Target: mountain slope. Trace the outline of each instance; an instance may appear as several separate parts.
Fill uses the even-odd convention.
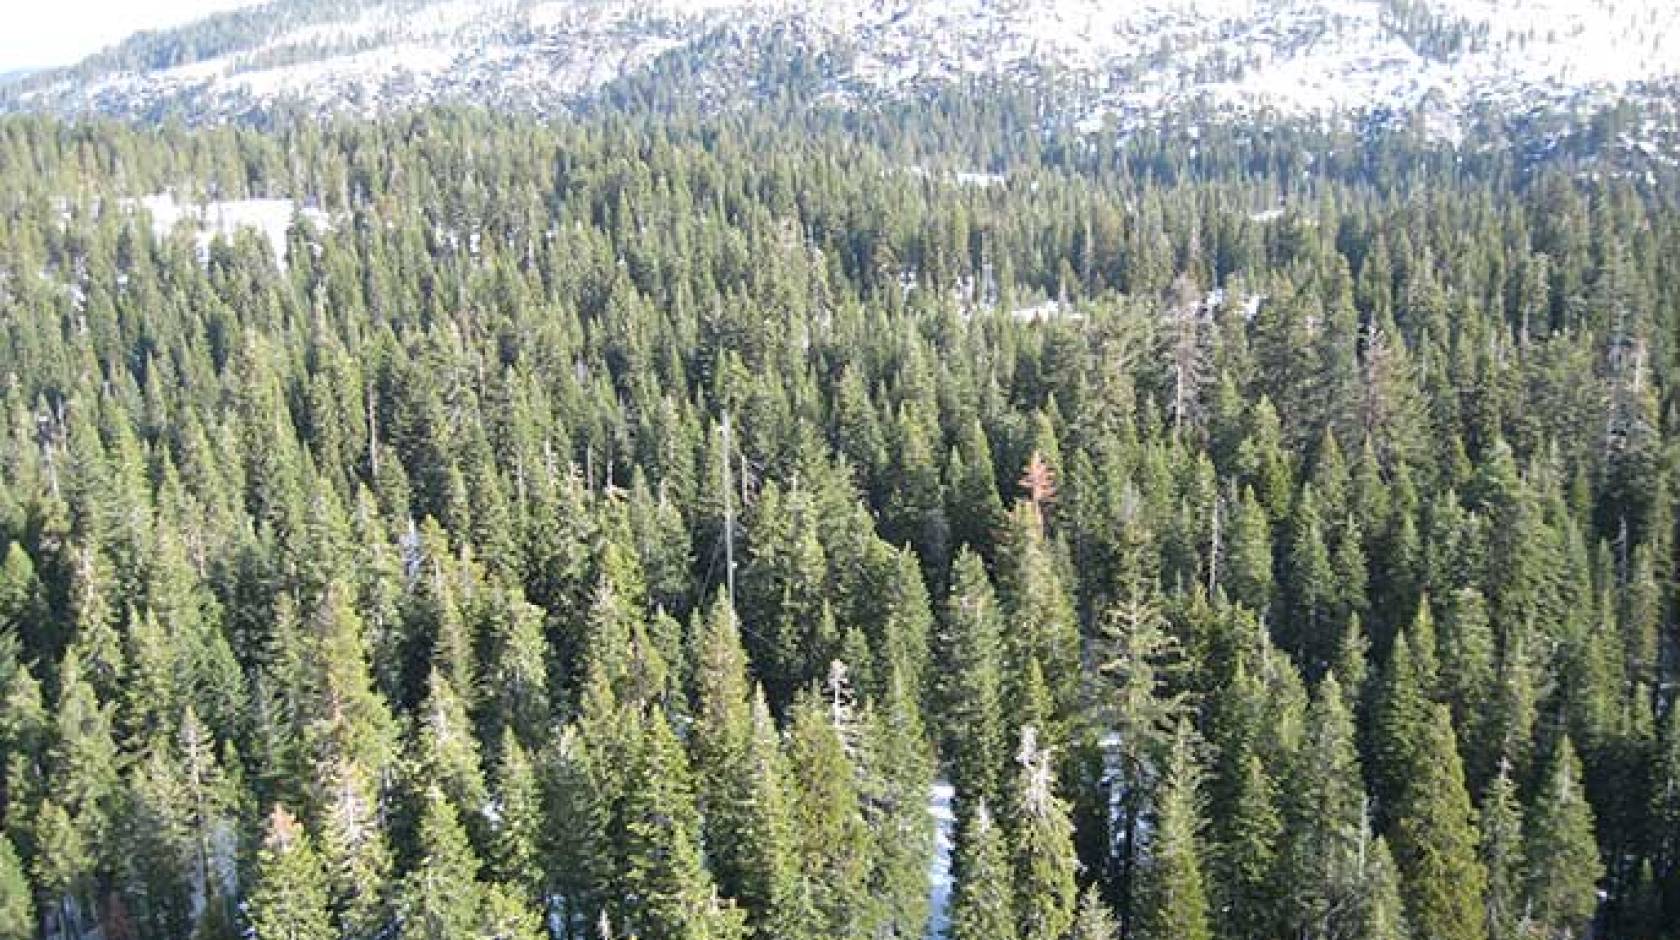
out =
[[[136,117],[178,113],[192,120],[220,119],[292,104],[332,111],[379,112],[432,103],[480,103],[547,114],[588,102],[604,85],[674,63],[685,80],[678,92],[719,106],[744,101],[794,77],[841,104],[974,77],[1050,83],[1059,106],[1089,129],[1140,122],[1196,103],[1230,114],[1348,115],[1398,111],[1424,114],[1450,134],[1458,117],[1482,105],[1531,108],[1649,93],[1680,73],[1680,23],[1663,0],[1534,0],[1520,4],[1490,0],[1150,0],[1121,4],[1095,0],[655,0],[633,4],[595,0],[278,0],[180,29],[140,35],[73,68],[36,75],[0,90],[0,105],[9,108]]]

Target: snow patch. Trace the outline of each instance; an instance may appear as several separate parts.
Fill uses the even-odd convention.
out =
[[[254,199],[211,201],[200,204],[186,204],[178,201],[173,191],[123,201],[126,208],[143,210],[150,215],[154,234],[160,240],[168,237],[183,223],[190,224],[200,259],[207,258],[210,245],[216,237],[232,238],[240,229],[253,229],[266,238],[275,252],[277,263],[283,270],[286,264],[287,234],[295,218],[306,219],[319,228],[331,229],[330,217],[323,211],[313,208],[298,209],[292,199]]]
[[[1069,321],[1078,321],[1083,319],[1083,315],[1074,310],[1071,305],[1067,305],[1056,299],[1050,299],[1037,304],[1016,308],[1010,312],[1011,317],[1018,322],[1028,323],[1047,322],[1062,320]]]
[[[949,929],[949,907],[954,885],[952,866],[955,844],[954,785],[940,779],[929,789],[928,810],[935,827],[935,846],[929,869],[930,898],[927,936],[932,940],[944,937]]]

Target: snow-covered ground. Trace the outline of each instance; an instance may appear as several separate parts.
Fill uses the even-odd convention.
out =
[[[953,887],[952,862],[955,846],[954,785],[940,779],[930,788],[928,806],[935,825],[935,851],[929,869],[930,895],[928,937],[932,940],[945,937],[949,925],[949,908]]]
[[[232,238],[237,231],[248,228],[256,231],[269,241],[275,252],[277,263],[283,268],[286,263],[287,233],[295,218],[306,218],[319,228],[330,228],[330,219],[324,211],[312,208],[299,209],[290,199],[255,199],[212,201],[200,204],[188,204],[178,201],[173,192],[165,192],[127,201],[127,207],[143,210],[150,216],[154,235],[160,239],[168,238],[182,222],[190,223],[200,258],[207,256],[210,243],[218,236]]]
[[[1495,102],[1519,108],[1605,99],[1642,83],[1680,78],[1680,19],[1671,0],[1413,0],[1439,25],[1433,29],[1400,23],[1385,0],[642,0],[440,0],[399,14],[377,6],[347,18],[301,21],[260,45],[167,70],[35,78],[12,106],[143,111],[173,96],[233,112],[286,98],[327,107],[368,112],[444,99],[553,109],[647,66],[668,51],[690,49],[701,60],[690,93],[754,94],[750,57],[757,37],[780,34],[829,59],[831,101],[976,75],[1055,76],[1078,128],[1134,127],[1196,101],[1236,114],[1344,115],[1421,109],[1439,134],[1457,135],[1460,117],[1476,103]],[[704,39],[727,36],[721,47],[706,51]],[[724,88],[733,69],[740,85]]]

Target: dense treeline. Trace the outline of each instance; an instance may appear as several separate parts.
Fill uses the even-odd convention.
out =
[[[1113,150],[1022,138],[982,177],[904,162],[960,122],[948,111],[896,143],[890,114],[853,143],[844,129],[601,118],[558,128],[451,112],[388,121],[196,132],[0,121],[0,752],[4,757],[0,937],[403,937],[884,938],[928,931],[935,779],[956,787],[953,940],[1371,938],[1664,937],[1680,922],[1680,710],[1676,710],[1674,336],[1680,304],[1680,219],[1664,190],[1566,168],[1530,172],[1291,129],[1257,140],[1210,129],[1195,146],[1154,134]],[[187,231],[159,240],[126,199],[173,187],[184,195],[287,196],[327,210],[331,225],[295,224],[279,254],[254,231],[201,248]]]

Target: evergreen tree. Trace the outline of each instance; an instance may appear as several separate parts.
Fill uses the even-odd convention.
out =
[[[1489,940],[1513,940],[1521,935],[1521,926],[1526,915],[1525,852],[1522,840],[1522,818],[1515,785],[1504,767],[1489,785],[1483,799],[1479,814],[1481,860],[1487,872],[1486,919]]]
[[[1078,911],[1070,936],[1071,940],[1115,940],[1119,935],[1118,923],[1095,887],[1088,887],[1081,893]]]
[[[763,771],[747,763],[754,732],[751,715],[752,699],[748,681],[746,654],[726,598],[719,597],[699,630],[694,682],[697,701],[691,747],[708,857],[722,893],[730,897],[741,897],[745,873],[752,868],[750,828],[754,821],[752,799],[755,773]]]
[[[1273,569],[1273,549],[1269,524],[1265,510],[1259,503],[1251,487],[1245,487],[1231,517],[1228,544],[1227,574],[1221,581],[1231,599],[1263,614],[1269,609],[1274,588]]]
[[[1079,636],[1073,599],[1064,586],[1049,543],[1045,537],[1042,518],[1032,501],[1021,501],[1009,516],[998,558],[998,593],[1005,625],[1007,675],[1017,677],[1012,697],[1017,715],[1024,696],[1019,678],[1027,672],[1027,664],[1037,662],[1055,712],[1043,716],[1039,727],[1044,731],[1074,705],[1078,688]]]
[[[1285,841],[1280,860],[1281,882],[1288,895],[1287,916],[1290,934],[1314,938],[1328,938],[1357,934],[1366,902],[1375,899],[1366,867],[1371,841],[1353,722],[1338,682],[1332,673],[1318,685],[1308,717],[1306,732],[1285,788]]]
[[[1063,937],[1073,924],[1077,905],[1076,860],[1072,839],[1073,832],[1065,804],[1054,794],[1052,754],[1038,746],[1035,728],[1023,728],[1017,759],[1019,767],[1014,785],[1010,827],[1013,834],[1015,865],[1015,911],[1021,940],[1052,940]]]
[[[793,940],[816,937],[817,922],[813,886],[802,870],[798,835],[794,829],[794,794],[790,793],[789,773],[775,726],[762,690],[753,700],[752,735],[744,763],[751,775],[745,800],[752,817],[740,837],[740,854],[747,862],[734,896],[745,908],[749,926],[757,937]]]
[[[1279,847],[1283,834],[1283,820],[1277,808],[1276,786],[1264,768],[1258,754],[1250,752],[1239,766],[1237,783],[1218,828],[1224,836],[1214,856],[1213,870],[1219,873],[1212,886],[1221,913],[1217,921],[1220,936],[1258,939],[1272,936],[1278,922],[1278,887],[1277,866]]]
[[[657,713],[647,716],[614,827],[621,863],[614,884],[620,892],[615,922],[645,940],[677,940],[681,938],[737,938],[744,932],[740,911],[722,906],[701,857],[699,822],[687,762],[666,720]]]
[[[1469,940],[1486,937],[1486,897],[1487,875],[1477,855],[1477,832],[1447,708],[1436,704],[1427,708],[1421,734],[1403,782],[1404,788],[1394,814],[1394,843],[1409,923],[1423,936]]]
[[[1001,778],[1006,758],[1002,709],[1002,675],[1003,633],[1002,614],[979,555],[967,550],[958,553],[953,571],[951,592],[938,642],[939,710],[942,748],[961,802],[969,805],[982,800],[998,806],[1002,791]]]
[[[419,860],[403,884],[400,904],[402,937],[417,940],[442,940],[472,936],[479,929],[483,903],[483,890],[477,880],[480,864],[457,817],[452,801],[437,786],[427,789],[419,830]]]
[[[1208,892],[1202,873],[1200,771],[1193,752],[1194,738],[1187,721],[1181,719],[1159,797],[1155,802],[1155,818],[1150,865],[1141,888],[1142,902],[1139,907],[1139,935],[1149,938],[1182,938],[1186,940],[1212,940]]]
[[[496,796],[496,815],[492,840],[491,867],[496,879],[527,905],[540,905],[545,898],[546,885],[541,842],[545,823],[537,778],[530,758],[511,728],[503,730]]]
[[[1120,601],[1102,621],[1097,645],[1099,673],[1108,684],[1105,718],[1117,737],[1118,779],[1111,784],[1120,790],[1118,813],[1104,814],[1116,829],[1110,838],[1118,844],[1108,855],[1115,859],[1114,888],[1117,892],[1123,928],[1130,929],[1136,867],[1142,855],[1141,832],[1163,756],[1177,722],[1188,706],[1184,693],[1171,690],[1169,676],[1181,663],[1181,647],[1168,630],[1154,586],[1132,567]]]
[[[268,829],[258,861],[255,885],[247,902],[247,916],[252,934],[258,940],[330,940],[334,935],[329,921],[327,893],[323,868],[302,825],[277,804],[270,817]]]
[[[1380,836],[1371,841],[1364,868],[1365,893],[1356,908],[1357,914],[1352,935],[1367,940],[1405,940],[1414,936],[1405,915],[1401,894],[1400,877],[1386,841]]]
[[[1540,782],[1525,817],[1524,835],[1527,848],[1527,869],[1528,909],[1535,929],[1544,937],[1566,939],[1586,936],[1598,902],[1597,884],[1606,872],[1594,836],[1594,817],[1580,784],[1580,764],[1567,735],[1558,744],[1555,753]]]
[[[952,940],[1005,940],[1019,936],[1014,910],[1014,892],[1005,835],[994,822],[982,800],[966,820],[957,841],[957,852],[954,867],[956,882],[950,903],[949,924],[945,935]]]
[[[38,925],[30,886],[21,863],[10,839],[0,834],[0,937],[4,940],[23,940],[35,936]]]
[[[1663,913],[1680,912],[1680,709],[1671,705],[1664,720],[1654,767],[1651,794],[1650,820],[1655,829],[1653,840],[1655,875],[1659,885]]]
[[[933,757],[924,733],[917,704],[909,698],[906,684],[891,670],[884,696],[866,708],[859,765],[864,814],[872,834],[874,863],[871,881],[873,892],[883,905],[884,929],[901,936],[925,934],[928,917],[928,869],[933,856],[935,834],[928,808],[928,794],[933,783]]]
[[[1378,804],[1378,818],[1386,823],[1398,818],[1405,801],[1412,774],[1417,764],[1430,717],[1430,707],[1414,657],[1415,644],[1403,631],[1397,638],[1375,696],[1371,726],[1374,789]]]

